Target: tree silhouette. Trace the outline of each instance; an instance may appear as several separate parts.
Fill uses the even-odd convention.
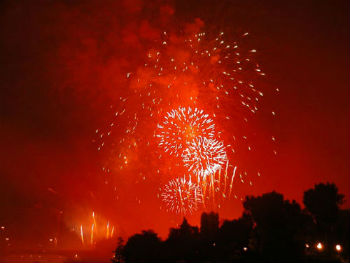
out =
[[[338,212],[339,210],[339,206],[343,203],[344,199],[344,195],[338,193],[337,187],[333,184],[328,183],[326,184],[321,183],[315,185],[315,187],[304,192],[303,202],[308,212],[310,212],[318,223],[327,224],[334,224],[337,219]]]
[[[225,220],[219,228],[219,215],[213,212],[201,214],[200,232],[198,227],[191,226],[185,218],[178,228],[171,228],[167,239],[163,243],[156,234],[150,230],[131,236],[125,245],[119,239],[113,262],[232,262],[342,262],[348,258],[350,210],[340,210],[339,205],[343,202],[344,196],[338,193],[338,190],[334,184],[317,184],[314,189],[307,190],[304,194],[304,202],[306,207],[303,211],[296,202],[285,200],[282,194],[274,192],[264,194],[258,197],[248,196],[243,203],[244,211],[240,218],[232,220]],[[315,248],[316,241],[323,241],[325,249],[321,251]],[[339,244],[343,247],[341,251],[335,251],[335,244]]]
[[[118,263],[122,262],[123,260],[124,241],[123,238],[119,237],[117,242],[117,246],[115,251],[115,255],[113,261],[113,262]]]
[[[166,243],[167,253],[168,259],[185,260],[191,260],[195,259],[198,255],[199,238],[199,234],[198,227],[190,226],[185,217],[182,223],[179,228],[171,228],[169,234],[168,238],[165,243]]]
[[[219,215],[216,213],[213,212],[209,213],[203,213],[201,216],[201,221],[200,232],[202,239],[206,240],[209,242],[214,242],[216,239],[218,234],[219,226]]]
[[[216,213],[212,212],[210,213],[202,213],[201,217],[200,234],[201,241],[200,244],[200,252],[201,258],[202,260],[207,259],[213,259],[217,258],[218,253],[217,242],[219,230],[219,215]]]
[[[248,249],[250,236],[252,231],[253,223],[251,216],[246,214],[242,214],[244,215],[238,219],[231,220],[233,221],[225,220],[219,230],[218,244],[221,250],[220,255],[226,255],[224,259],[231,259],[235,256],[238,256],[242,254],[243,248]]]
[[[149,231],[144,231],[140,234],[136,234],[130,237],[124,247],[122,251],[122,255],[126,262],[152,262],[157,261],[161,259],[160,254],[162,243],[158,236],[151,230],[147,230]]]
[[[306,219],[301,210],[299,205],[295,201],[291,202],[283,200],[283,195],[275,192],[271,192],[258,197],[247,197],[243,204],[247,214],[251,215],[255,225],[254,232],[257,246],[256,250],[263,256],[269,259],[278,259],[287,258],[294,259],[299,257],[302,253],[304,242],[299,238],[299,234],[305,225]]]
[[[314,238],[318,240],[327,241],[332,247],[338,242],[337,233],[342,231],[337,224],[339,225],[340,219],[340,210],[339,206],[344,202],[344,195],[338,193],[338,189],[335,184],[327,183],[325,184],[321,183],[315,185],[314,188],[308,190],[304,192],[303,201],[307,211],[312,215],[316,224],[316,228],[315,233],[313,233]],[[327,252],[333,252],[333,248],[332,250]]]

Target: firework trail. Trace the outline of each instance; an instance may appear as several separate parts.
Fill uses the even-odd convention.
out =
[[[83,227],[84,226],[80,225],[80,235],[82,244],[84,244],[84,236]]]
[[[90,236],[91,234],[90,240],[92,246],[94,243],[94,228],[95,224],[92,224],[91,227],[91,231]]]
[[[197,210],[199,205],[202,203],[202,192],[200,187],[196,184],[184,178],[177,178],[172,180],[166,185],[162,188],[161,198],[166,205],[166,209],[173,212],[180,213],[184,214],[191,213]]]
[[[114,227],[113,225],[111,230],[110,222],[108,220],[107,222],[101,218],[97,217],[97,219],[94,211],[92,214],[91,219],[89,216],[89,218],[85,224],[80,224],[78,232],[81,240],[82,245],[87,246],[87,245],[94,246],[96,242],[100,240],[113,238],[114,234]],[[90,240],[90,244],[88,244],[88,240]],[[106,225],[104,229],[104,224]]]
[[[237,168],[237,166],[233,166],[229,164],[229,161],[227,161],[224,168],[223,166],[215,172],[209,174],[205,177],[200,179],[201,180],[198,184],[202,191],[203,201],[203,207],[214,211],[221,207],[225,202],[231,198],[233,186],[235,175]],[[236,199],[238,198],[235,194],[234,198]]]
[[[95,212],[94,211],[92,212],[93,224],[95,226],[96,229],[97,224],[96,225]],[[96,230],[97,230],[97,229]]]

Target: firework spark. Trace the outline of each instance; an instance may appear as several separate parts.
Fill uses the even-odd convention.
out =
[[[163,187],[161,195],[162,201],[165,202],[167,210],[178,213],[187,214],[197,210],[199,205],[202,203],[202,191],[200,187],[196,184],[191,182],[191,181],[184,178],[176,178],[176,179],[169,181],[168,184]]]
[[[96,129],[99,151],[110,145],[114,150],[110,151],[113,158],[113,165],[122,170],[130,162],[127,157],[127,152],[144,144],[148,146],[154,145],[151,139],[154,134],[158,142],[167,152],[182,155],[176,151],[185,149],[184,141],[200,136],[210,139],[214,138],[214,125],[212,119],[199,108],[205,108],[206,112],[215,117],[222,127],[229,128],[233,120],[241,126],[246,125],[249,120],[259,109],[259,102],[264,94],[256,85],[254,81],[264,74],[258,64],[254,62],[255,49],[247,50],[241,47],[239,41],[229,42],[225,39],[223,31],[214,40],[202,33],[186,36],[172,38],[165,31],[159,46],[148,51],[146,60],[143,67],[139,68],[135,73],[128,73],[126,76],[129,81],[129,88],[125,96],[121,96],[116,105],[110,105],[114,110],[114,118],[105,129]],[[121,161],[115,162],[115,156]],[[241,141],[246,145],[246,140]],[[244,34],[243,38],[249,34]],[[229,123],[226,127],[224,123]]]
[[[226,163],[227,159],[225,148],[222,142],[220,142],[214,139],[208,139],[204,137],[199,137],[192,140],[192,141],[182,155],[184,164],[190,172],[192,172],[200,178],[204,178],[210,174],[214,174],[217,170],[221,169],[222,165]],[[197,180],[200,181],[200,179]]]
[[[256,49],[246,49],[241,44],[248,35],[246,32],[235,41],[228,41],[223,31],[212,38],[204,32],[179,36],[163,32],[159,44],[148,51],[143,65],[133,72],[126,73],[127,87],[124,94],[111,108],[114,116],[105,129],[96,129],[98,150],[107,156],[102,170],[106,175],[105,183],[112,182],[111,174],[130,176],[128,167],[132,167],[134,176],[129,182],[135,184],[162,172],[166,176],[174,175],[173,179],[186,170],[197,177],[193,182],[197,183],[202,190],[212,194],[223,191],[222,195],[230,197],[233,187],[236,172],[241,183],[252,183],[244,166],[239,163],[240,157],[246,158],[247,154],[260,150],[253,144],[256,131],[254,120],[258,119],[257,112],[265,109],[260,106],[264,96],[260,83],[265,74],[255,61]],[[227,163],[232,161],[233,154],[236,167],[232,176],[228,176]],[[184,211],[179,198],[171,210]],[[249,169],[260,176],[256,167],[252,165]],[[267,138],[274,144],[276,140],[274,136]],[[176,186],[175,181],[166,188],[170,194],[170,185]],[[177,193],[179,188],[173,188],[173,194]],[[275,110],[270,117],[275,117]],[[142,158],[145,162],[138,162]],[[217,185],[217,181],[224,182]]]
[[[84,244],[84,236],[83,227],[84,226],[80,225],[80,235],[82,244]]]
[[[92,214],[91,219],[89,216],[89,218],[85,224],[80,224],[79,229],[79,234],[81,241],[82,245],[87,246],[85,245],[93,246],[100,240],[113,238],[114,234],[114,226],[112,226],[112,229],[109,221],[106,222],[102,217],[97,217],[94,211]],[[90,242],[87,241],[90,240]]]
[[[191,107],[185,108],[186,107],[182,107],[167,113],[167,115],[162,123],[163,124],[158,124],[158,134],[156,135],[160,140],[159,145],[163,147],[164,151],[177,156],[186,148],[188,143],[198,136],[204,136],[208,138],[213,138],[215,131],[215,125],[209,115],[204,113],[204,111],[196,108],[192,109]]]

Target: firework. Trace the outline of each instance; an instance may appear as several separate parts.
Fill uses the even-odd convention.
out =
[[[192,141],[182,155],[184,164],[190,172],[192,172],[200,178],[204,178],[210,174],[214,174],[217,170],[221,169],[222,165],[226,163],[227,159],[225,148],[222,142],[220,142],[214,139],[208,139],[204,137],[199,137],[192,140]],[[200,181],[200,179],[197,180]]]
[[[198,136],[204,136],[208,138],[213,138],[215,130],[215,125],[209,115],[204,113],[204,111],[196,108],[192,109],[191,107],[185,108],[186,107],[181,107],[167,113],[162,123],[157,125],[158,131],[157,136],[160,140],[159,145],[163,148],[165,152],[169,152],[169,154],[174,154],[177,156],[186,148],[188,143]]]
[[[93,223],[94,227],[96,228],[97,224],[96,223],[95,214],[94,210],[92,213]],[[96,230],[97,230],[98,229],[96,229]]]
[[[80,225],[80,236],[82,244],[84,244],[84,236],[83,227],[84,226]]]
[[[220,133],[225,134],[227,128],[232,135],[232,123],[237,127],[246,127],[250,119],[259,109],[260,100],[264,94],[255,83],[264,75],[259,65],[254,62],[255,49],[247,50],[242,47],[238,41],[227,41],[223,32],[212,38],[203,33],[184,36],[171,36],[165,31],[158,46],[148,51],[145,63],[134,72],[125,74],[129,82],[125,93],[112,107],[114,116],[105,129],[96,129],[98,150],[106,148],[111,160],[105,167],[104,171],[108,173],[112,171],[118,172],[128,166],[131,161],[129,157],[130,153],[144,146],[153,147],[155,143],[152,137],[156,137],[156,143],[170,154],[181,155],[186,146],[186,142],[198,136],[213,139],[215,126],[209,115],[215,117],[216,121],[221,126]],[[248,133],[246,128],[239,130],[239,135],[233,134],[234,138],[243,138]],[[241,145],[247,150],[252,148],[244,138]],[[199,108],[205,108],[205,113]],[[245,33],[242,38],[248,37]],[[240,145],[237,139],[236,146]],[[161,158],[159,154],[155,158]]]
[[[176,178],[176,179],[169,181],[168,184],[163,187],[161,195],[162,200],[166,205],[167,210],[178,213],[187,214],[192,212],[198,209],[198,207],[202,202],[202,191],[200,187],[196,184],[191,182],[191,181],[184,178]]]
[[[87,222],[84,224],[80,224],[79,228],[76,230],[78,230],[82,245],[87,245],[94,246],[97,240],[98,241],[104,239],[108,239],[113,238],[114,234],[114,226],[111,226],[109,221],[106,222],[105,220],[100,217],[96,216],[95,212],[92,212],[92,216],[88,218]],[[87,241],[90,240],[90,242]]]
[[[90,240],[92,246],[94,243],[94,228],[95,224],[92,224],[91,227]]]
[[[110,235],[110,229],[109,222],[107,222],[106,229],[106,239],[109,239]]]
[[[233,166],[229,164],[229,161],[227,161],[224,168],[224,165],[216,171],[208,175],[204,178],[199,178],[200,181],[198,183],[202,190],[203,202],[203,207],[214,211],[220,208],[224,205],[227,200],[231,200],[234,197],[236,200],[238,198],[236,194],[232,196],[232,191],[233,191],[237,166]]]
[[[192,181],[197,183],[199,188],[213,199],[220,193],[226,197],[232,196],[235,175],[239,176],[239,182],[252,184],[245,167],[239,163],[241,156],[246,160],[251,151],[259,151],[254,142],[257,124],[253,122],[263,114],[255,114],[265,109],[260,106],[264,95],[260,82],[265,74],[255,60],[256,49],[245,49],[241,44],[248,33],[244,34],[234,41],[228,41],[223,31],[215,36],[204,33],[198,33],[179,36],[163,32],[158,45],[149,50],[142,66],[138,65],[136,70],[126,74],[126,86],[115,105],[111,105],[113,116],[104,129],[96,130],[98,149],[106,160],[102,170],[106,175],[105,184],[116,186],[117,182],[112,175],[128,178],[130,184],[136,184],[156,174],[174,175],[183,174],[185,169],[196,176]],[[177,198],[172,206],[167,206],[168,210],[178,210],[183,213],[186,209],[181,206],[181,198]],[[168,184],[167,193],[179,194],[176,185],[181,181],[175,181]],[[235,159],[233,176],[228,176],[228,162],[232,162],[233,155]],[[248,168],[260,176],[259,169],[252,165]],[[274,145],[276,138],[271,135],[269,139]],[[268,111],[271,117],[275,117],[275,111]],[[171,193],[170,185],[175,186]]]

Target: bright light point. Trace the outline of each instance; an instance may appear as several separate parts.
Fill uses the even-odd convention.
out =
[[[247,251],[249,249],[247,247],[243,247],[243,251]]]
[[[335,248],[337,252],[341,252],[342,250],[342,246],[339,244],[338,243],[335,247]]]
[[[319,251],[323,250],[324,247],[322,243],[320,242],[318,242],[316,246],[316,247]]]

